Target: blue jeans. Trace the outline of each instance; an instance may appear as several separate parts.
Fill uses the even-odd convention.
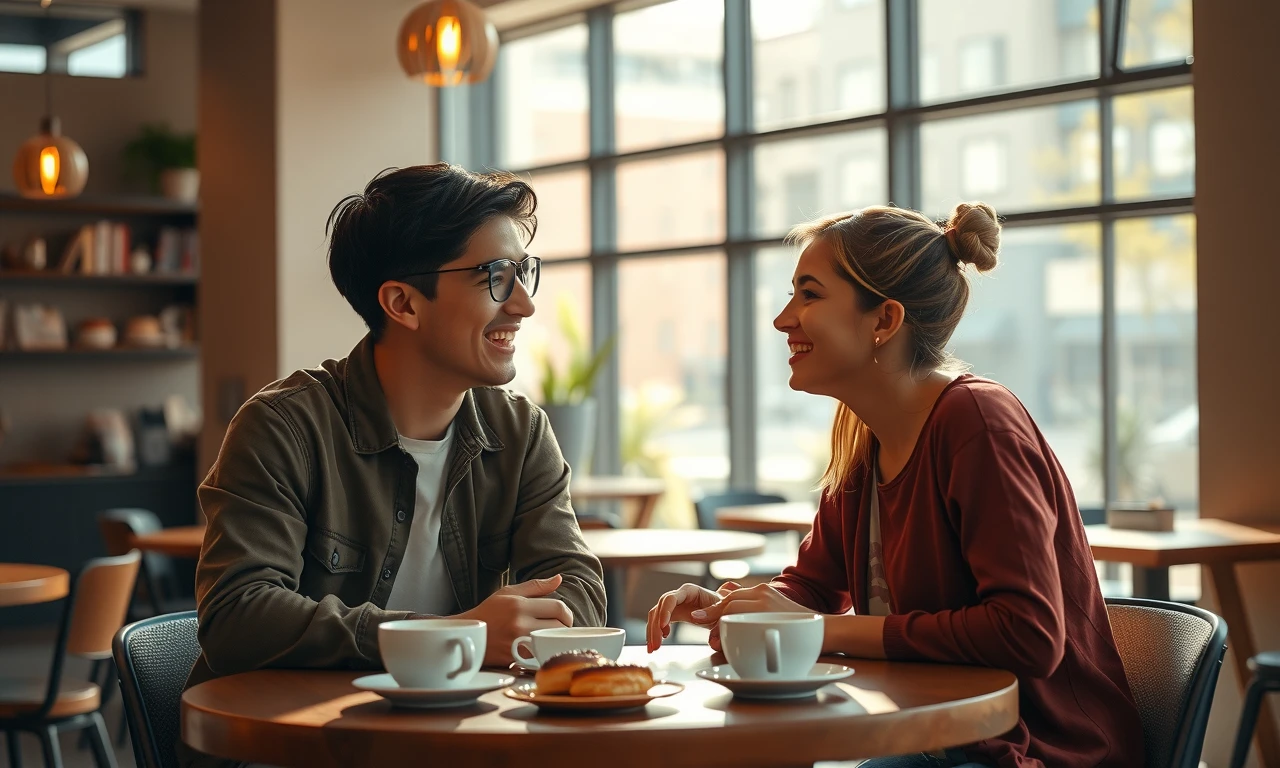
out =
[[[969,761],[962,750],[955,749],[947,749],[947,759],[923,753],[883,758],[876,758],[863,762],[858,768],[987,768],[981,764]]]

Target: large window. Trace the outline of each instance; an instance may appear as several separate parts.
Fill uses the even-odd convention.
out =
[[[599,395],[601,420],[594,471],[662,474],[690,495],[726,487],[753,488],[809,499],[828,458],[833,402],[790,390],[784,338],[771,325],[785,298],[797,253],[782,242],[790,227],[812,217],[890,201],[942,219],[960,201],[983,199],[1007,217],[1001,268],[975,280],[971,304],[950,345],[960,358],[1011,388],[1030,410],[1066,470],[1082,508],[1161,498],[1184,510],[1196,510],[1195,230],[1190,0],[894,0],[674,0],[603,7],[506,36],[494,78],[462,98],[444,98],[442,156],[470,166],[501,165],[531,177],[539,193],[542,224],[531,251],[546,256],[539,314],[526,322],[537,346],[561,355],[557,318],[570,315],[589,327],[594,344],[617,339]],[[532,388],[537,368],[521,378]]]
[[[140,43],[138,11],[55,4],[43,10],[39,3],[0,2],[0,72],[39,74],[47,71],[75,76],[118,78],[138,74],[137,57],[132,54]]]

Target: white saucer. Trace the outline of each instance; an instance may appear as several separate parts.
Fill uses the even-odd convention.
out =
[[[731,690],[737,697],[767,699],[786,699],[812,696],[825,685],[846,679],[854,674],[854,669],[842,665],[818,663],[811,670],[808,676],[796,680],[743,679],[727,664],[696,671],[698,677],[721,685]]]
[[[514,676],[480,670],[466,686],[446,689],[409,689],[400,687],[389,673],[370,675],[355,679],[352,683],[356,688],[377,693],[398,706],[417,708],[441,708],[467,705],[472,703],[482,694],[508,686],[514,682]]]

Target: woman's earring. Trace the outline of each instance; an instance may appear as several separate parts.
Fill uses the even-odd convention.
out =
[[[873,362],[878,364],[878,359],[874,351],[879,347],[880,341],[879,336],[874,338],[873,355]]]

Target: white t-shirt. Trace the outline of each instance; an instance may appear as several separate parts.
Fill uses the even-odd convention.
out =
[[[442,525],[444,481],[449,450],[453,437],[453,427],[451,426],[441,441],[423,441],[400,437],[400,445],[417,461],[416,500],[412,520],[401,524],[411,526],[402,562],[386,606],[388,610],[404,610],[433,615],[449,615],[456,612],[457,606],[451,582],[440,547],[440,533]]]

